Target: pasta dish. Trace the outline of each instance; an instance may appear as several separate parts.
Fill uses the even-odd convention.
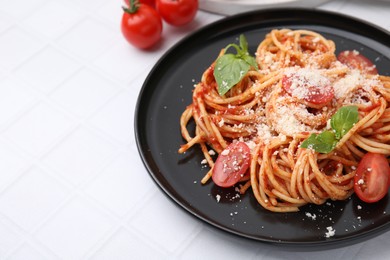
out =
[[[245,36],[240,36],[240,44],[230,44],[220,52],[215,61],[204,72],[200,81],[193,90],[192,103],[187,106],[180,119],[181,133],[186,142],[179,149],[180,154],[198,144],[204,155],[204,162],[211,168],[202,180],[203,185],[211,180],[220,187],[238,187],[241,194],[252,191],[259,204],[266,209],[275,212],[297,212],[301,206],[311,203],[320,205],[329,200],[345,200],[354,193],[365,202],[375,202],[386,196],[390,181],[390,170],[387,158],[390,154],[390,76],[379,75],[374,64],[356,50],[336,51],[335,43],[316,32],[305,30],[273,29],[259,42],[255,55],[249,56]],[[195,130],[191,134],[187,126],[192,119],[195,123]],[[237,54],[227,50],[236,50]]]

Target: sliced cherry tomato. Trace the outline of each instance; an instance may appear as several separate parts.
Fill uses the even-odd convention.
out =
[[[342,51],[337,57],[338,60],[349,67],[354,69],[358,69],[368,74],[376,75],[378,72],[374,64],[367,58],[361,54],[357,51],[353,50],[354,51]]]
[[[250,148],[243,142],[234,142],[229,145],[225,150],[220,153],[217,159],[213,169],[212,178],[215,184],[221,187],[230,187],[236,184],[245,174],[249,167],[251,155],[250,152]]]
[[[181,26],[187,24],[193,20],[197,12],[198,8],[198,0],[156,0],[156,8],[159,13],[164,20],[169,24],[176,26]]]
[[[376,202],[383,198],[387,194],[389,186],[389,181],[390,169],[389,164],[385,156],[381,154],[373,153],[368,153],[364,155],[359,164],[354,178],[354,190],[356,194],[362,201],[370,203]]]
[[[312,85],[304,79],[300,79],[300,77],[295,75],[289,76],[291,77],[285,75],[282,79],[282,85],[286,92],[292,96],[296,97],[315,104],[325,104],[332,100],[334,96],[334,88],[330,85],[327,84],[322,86],[318,86]]]
[[[144,4],[140,4],[134,0],[130,0],[130,7],[123,7],[124,12],[122,17],[121,26],[121,30],[126,40],[133,45],[139,48],[144,49],[149,48],[156,44],[160,40],[162,31],[162,20],[159,14],[153,8],[149,6]]]

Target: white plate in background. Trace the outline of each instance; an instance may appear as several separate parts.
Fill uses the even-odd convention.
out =
[[[262,8],[281,7],[306,7],[310,8],[315,7],[330,0],[199,0],[199,5],[200,9],[206,11],[226,15],[231,15],[243,12]]]

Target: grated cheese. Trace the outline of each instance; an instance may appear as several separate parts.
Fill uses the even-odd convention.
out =
[[[224,119],[222,118],[219,122],[218,124],[220,128],[221,127],[224,125]]]
[[[327,228],[327,232],[325,233],[325,237],[328,238],[329,238],[335,235],[336,230],[335,229],[334,230],[332,226],[328,226]]]
[[[271,130],[269,126],[265,124],[261,123],[259,124],[258,124],[256,128],[257,128],[257,136],[261,138],[263,141],[263,143],[268,144],[270,141],[272,137]]]
[[[222,151],[221,154],[222,155],[226,156],[229,155],[230,151],[231,150],[226,149]]]
[[[354,69],[351,73],[342,78],[335,82],[333,86],[335,91],[335,95],[336,99],[345,98],[349,93],[353,91],[358,87],[361,80],[361,75],[359,71]]]
[[[293,112],[290,107],[282,105],[278,105],[276,109],[275,113],[277,117],[274,121],[274,125],[273,126],[277,132],[281,133],[288,136],[292,136],[295,134],[306,131],[307,129],[305,125],[298,120],[296,118],[293,113]],[[296,107],[297,110],[300,107]]]
[[[322,75],[320,70],[308,68],[296,69],[295,68],[287,70],[286,77],[287,75],[291,83],[290,91],[292,96],[299,99],[303,99],[307,98],[311,94],[328,94],[326,86],[330,86],[331,84],[330,80],[326,77]],[[309,93],[314,90],[316,91],[313,93]]]

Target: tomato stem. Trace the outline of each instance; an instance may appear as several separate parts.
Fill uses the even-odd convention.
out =
[[[128,0],[129,4],[129,7],[124,7],[123,5],[122,9],[126,12],[132,14],[137,12],[139,8],[140,2],[139,4],[139,0]]]

